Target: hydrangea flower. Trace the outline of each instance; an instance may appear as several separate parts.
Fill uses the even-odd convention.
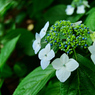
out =
[[[38,56],[41,61],[40,64],[43,70],[44,69],[49,65],[51,59],[55,57],[55,55],[54,51],[50,49],[50,44],[47,44],[46,47],[39,52]]]
[[[72,5],[67,5],[66,11],[65,9],[67,15],[72,15],[74,11],[74,7],[70,6]]]
[[[56,74],[57,78],[61,81],[59,82],[65,82],[70,76],[72,71],[73,71],[78,68],[79,65],[77,61],[71,58],[70,60],[69,57],[64,53],[65,54],[61,55],[61,57],[56,59],[52,62],[53,68],[57,69],[56,70]]]
[[[46,32],[49,26],[49,20],[41,30],[40,33],[40,37],[43,38],[46,34]]]
[[[41,43],[40,45],[41,38],[39,34],[37,32],[35,36],[36,40],[34,41],[32,46],[35,52],[36,55],[37,53],[41,48]]]
[[[93,45],[89,47],[88,48],[91,53],[91,58],[94,64],[95,64],[95,40],[93,44]]]
[[[85,13],[85,6],[83,5],[81,5],[77,7],[77,14],[80,14]]]

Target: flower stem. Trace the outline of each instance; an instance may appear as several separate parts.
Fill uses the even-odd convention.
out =
[[[63,95],[63,84],[64,83],[60,82],[60,94]]]
[[[77,72],[78,82],[78,91],[79,93],[77,94],[81,95],[80,88],[80,84],[79,73],[78,69],[77,68]]]
[[[75,58],[77,60],[76,52],[75,49],[73,49]]]
[[[80,88],[80,83],[79,76],[79,72],[77,68],[77,72],[78,82],[78,89],[79,95],[81,95]],[[75,49],[74,50],[74,55],[77,62],[77,57]]]

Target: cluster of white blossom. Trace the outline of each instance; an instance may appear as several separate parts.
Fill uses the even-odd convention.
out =
[[[51,47],[49,43],[44,47],[46,48],[41,49],[41,39],[44,37],[49,26],[49,22],[47,22],[43,28],[41,30],[39,34],[37,32],[36,35],[36,40],[34,41],[32,46],[35,52],[36,55],[39,51],[39,53],[38,56],[41,61],[40,60],[40,64],[43,70],[47,68],[50,63],[50,60],[54,58],[55,57],[55,53],[53,49],[51,49]],[[57,58],[51,63],[54,69],[56,69],[56,74],[57,78],[61,81],[59,82],[65,82],[70,76],[72,71],[76,70],[79,66],[79,64],[75,59],[71,58],[69,60],[68,54],[67,56],[64,52],[64,54],[62,54],[60,58]],[[93,45],[88,48],[91,53],[91,58],[95,65],[95,43],[94,41]]]
[[[83,1],[83,4],[79,6],[77,6],[77,11],[76,12],[77,14],[81,14],[85,13],[85,7],[89,7],[87,8],[91,7],[88,5],[88,1]],[[74,12],[75,7],[74,7],[71,5],[67,5],[66,11],[65,9],[67,15],[72,15]]]

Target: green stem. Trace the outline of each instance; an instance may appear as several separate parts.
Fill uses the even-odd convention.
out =
[[[63,95],[63,84],[64,83],[60,82],[60,91],[61,95]]]
[[[77,72],[78,80],[78,87],[79,95],[81,95],[80,88],[80,83],[79,76],[79,72],[77,68]],[[74,50],[74,55],[77,62],[77,57],[75,49]]]
[[[73,49],[75,58],[77,60],[76,52],[75,49]]]
[[[78,87],[79,95],[81,95],[80,88],[80,84],[79,73],[78,69],[77,68],[77,72],[78,80]]]

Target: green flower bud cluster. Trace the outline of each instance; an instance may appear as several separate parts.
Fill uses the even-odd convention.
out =
[[[88,47],[87,38],[89,36],[90,32],[89,28],[88,28],[83,24],[72,25],[74,24],[69,21],[64,20],[60,20],[60,21],[55,22],[55,24],[50,27],[50,30],[46,37],[45,41],[48,43],[50,43],[51,46],[54,46],[59,47],[60,50],[64,51],[68,54],[71,54],[76,47],[86,48]]]

